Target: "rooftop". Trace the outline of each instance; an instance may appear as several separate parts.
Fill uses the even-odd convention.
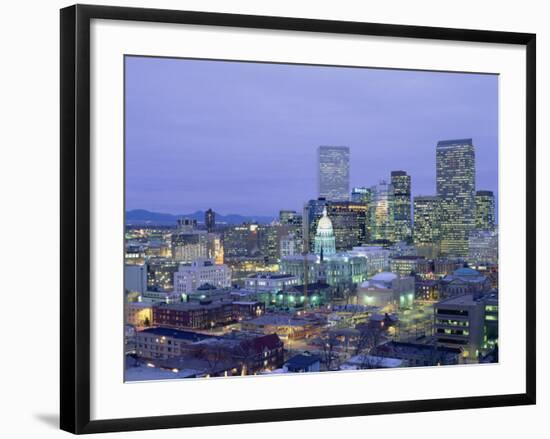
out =
[[[472,145],[472,138],[466,138],[462,139],[442,140],[438,142],[437,147],[457,146],[462,145]]]
[[[411,255],[405,255],[401,256],[396,256],[391,259],[395,260],[425,260],[425,257],[423,256]]]
[[[281,279],[285,279],[292,278],[295,276],[288,274],[275,274],[269,273],[267,274],[263,273],[259,273],[257,274],[253,274],[248,276],[249,279],[276,279],[274,280]]]
[[[300,369],[309,367],[317,362],[320,362],[320,357],[315,355],[303,354],[299,354],[290,358],[285,364],[288,368],[296,369]]]
[[[479,272],[473,269],[467,267],[463,267],[458,269],[453,272],[453,275],[458,276],[479,276],[480,274]]]
[[[453,297],[439,301],[435,306],[438,307],[441,305],[468,306],[475,305],[478,301],[474,300],[473,296],[474,295],[470,294],[465,295]]]
[[[148,328],[142,331],[139,331],[138,334],[148,334],[161,337],[163,336],[182,340],[193,341],[193,342],[201,340],[212,337],[209,335],[203,334],[195,332],[178,330],[164,327],[156,327],[152,328]]]
[[[434,350],[438,352],[452,354],[460,354],[460,349],[441,346],[437,346],[428,344],[423,344],[407,342],[390,341],[378,346],[373,350],[378,354],[387,353],[395,355],[402,353],[415,354],[423,354],[432,353]]]
[[[349,369],[345,366],[366,367],[364,366],[379,368],[390,368],[399,367],[403,366],[403,361],[402,359],[387,357],[382,357],[373,355],[359,354],[348,359],[343,366],[343,369]]]
[[[272,314],[268,315],[264,315],[248,321],[247,323],[251,324],[260,325],[269,325],[292,326],[299,326],[311,323],[304,319],[294,317],[290,315]]]

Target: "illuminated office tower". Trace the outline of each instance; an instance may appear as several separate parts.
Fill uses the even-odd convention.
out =
[[[405,241],[410,239],[412,234],[411,203],[411,177],[404,171],[391,171],[391,181],[394,191],[394,211],[395,233],[395,239],[398,241]]]
[[[292,210],[280,210],[279,215],[279,222],[282,224],[288,224],[301,225],[302,220],[301,215],[299,215],[296,211]]]
[[[304,243],[304,252],[308,253],[314,249],[314,240],[319,219],[323,216],[323,211],[327,203],[323,197],[316,200],[309,200],[304,206],[302,218],[302,235]]]
[[[498,233],[494,230],[475,230],[469,234],[469,253],[467,259],[469,263],[477,265],[480,264],[498,264]]]
[[[493,230],[495,227],[495,201],[493,191],[477,191],[475,197],[475,228],[478,230]]]
[[[372,194],[372,199],[370,209],[371,240],[377,241],[382,240],[393,242],[395,240],[394,199],[394,190],[392,185],[383,180],[379,184],[371,188]]]
[[[332,222],[336,243],[336,251],[342,251],[351,250],[353,247],[364,244],[368,241],[367,232],[367,223],[368,205],[364,203],[358,203],[346,201],[342,202],[332,201],[334,202],[328,202],[326,206],[327,212]]]
[[[319,197],[328,200],[333,200],[342,201],[349,200],[349,158],[350,152],[348,147],[342,146],[320,146],[318,150],[319,174]]]
[[[414,198],[414,218],[413,241],[419,255],[425,256],[426,258],[433,259],[438,256],[439,252],[440,230],[441,215],[440,208],[440,199],[436,196],[418,196]]]
[[[372,196],[371,188],[363,187],[355,187],[352,189],[351,196],[351,200],[352,202],[361,203],[370,203]]]
[[[203,230],[191,230],[184,228],[171,235],[171,250],[173,259],[179,262],[190,263],[196,259],[207,257],[208,241],[208,233]]]
[[[436,182],[437,194],[441,200],[441,253],[448,256],[465,257],[468,253],[468,240],[470,231],[474,229],[475,209],[475,153],[472,139],[460,139],[458,140],[447,140],[438,142],[436,149]]]
[[[213,232],[215,228],[215,213],[212,209],[208,209],[205,213],[205,224],[206,228],[209,233]]]

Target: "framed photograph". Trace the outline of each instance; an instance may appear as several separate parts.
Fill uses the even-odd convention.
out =
[[[535,34],[197,12],[78,5],[61,9],[61,429],[73,434],[535,404]]]

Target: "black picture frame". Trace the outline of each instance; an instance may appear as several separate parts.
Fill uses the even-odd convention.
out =
[[[61,326],[60,425],[62,429],[76,434],[279,421],[462,409],[536,404],[536,231],[535,227],[536,199],[535,149],[536,139],[536,34],[352,22],[168,10],[102,6],[76,5],[62,9],[60,15],[60,71],[61,191]],[[90,23],[91,19],[122,20],[315,32],[510,44],[526,46],[526,142],[527,154],[526,301],[526,393],[502,395],[293,408],[216,413],[188,414],[120,419],[90,420],[90,413],[90,133]]]

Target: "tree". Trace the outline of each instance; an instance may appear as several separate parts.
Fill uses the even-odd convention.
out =
[[[237,345],[233,352],[233,356],[241,365],[241,375],[243,376],[247,375],[247,374],[252,367],[251,367],[257,354],[252,340],[248,339],[243,341]]]
[[[339,343],[337,337],[332,331],[328,331],[320,336],[319,341],[321,345],[321,356],[322,360],[326,367],[327,371],[339,369],[340,364],[340,360],[338,355],[336,349]]]
[[[363,353],[368,353],[380,344],[384,339],[385,325],[384,327],[384,322],[377,323],[372,322],[367,324],[357,325],[356,328],[359,332],[354,351],[354,355],[359,355]]]
[[[220,366],[229,358],[229,354],[226,348],[224,348],[219,342],[214,344],[203,344],[194,351],[195,358],[205,361],[207,365],[206,374],[213,376],[217,375],[220,371]]]

